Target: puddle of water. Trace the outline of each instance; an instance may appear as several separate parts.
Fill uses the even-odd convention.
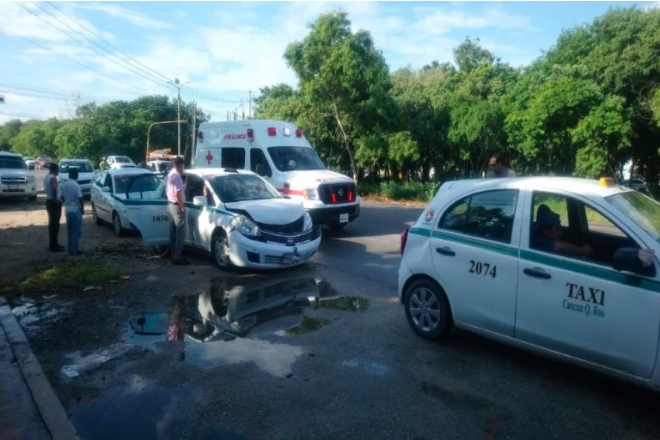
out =
[[[306,317],[303,313],[308,307],[321,308],[329,301],[328,309],[362,311],[366,309],[366,299],[339,296],[327,281],[312,278],[276,277],[270,276],[260,276],[212,278],[208,290],[197,294],[172,297],[170,312],[142,312],[132,318],[122,338],[125,343],[158,350],[158,344],[167,341],[183,341],[181,359],[189,362],[218,365],[245,362],[253,362],[262,370],[279,377],[290,374],[293,363],[303,353],[301,348],[279,343],[269,342],[256,336],[273,335],[283,337],[315,331],[331,323],[328,319]]]
[[[386,377],[392,373],[392,369],[386,365],[371,361],[349,360],[341,362],[343,366],[360,369],[372,375],[379,377]]]
[[[46,295],[37,304],[33,299],[21,298],[21,305],[14,307],[12,312],[16,318],[23,327],[31,327],[29,331],[34,331],[37,324],[45,321],[56,320],[60,318],[62,314],[66,312],[67,308],[71,305],[71,301],[61,302],[55,305],[53,301],[58,295]]]
[[[84,356],[78,351],[65,356],[70,362],[61,368],[61,372],[64,377],[68,379],[74,379],[83,373],[94,369],[112,359],[125,355],[135,348],[130,345],[119,343],[113,345],[98,352]]]

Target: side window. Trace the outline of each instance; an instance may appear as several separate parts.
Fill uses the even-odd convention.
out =
[[[199,177],[195,175],[191,174],[187,174],[186,195],[186,200],[191,201],[196,196],[203,196],[203,190],[204,184],[203,180]]]
[[[110,188],[110,192],[114,193],[113,183],[112,178],[110,174],[106,174],[106,179],[103,186],[106,186]]]
[[[250,151],[250,166],[252,171],[259,175],[271,177],[272,173],[270,166],[263,151],[258,148],[252,148]]]
[[[514,217],[519,191],[515,190],[499,190],[497,191],[489,191],[473,195],[456,203],[444,214],[439,223],[438,228],[452,230],[474,236],[506,243],[510,243],[511,239]]]
[[[628,238],[627,236],[623,231],[604,216],[594,209],[587,205],[585,205],[585,212],[588,230],[590,234],[594,233],[612,235],[618,237]]]
[[[104,186],[103,184],[105,180],[106,175],[105,173],[101,173],[101,175],[100,173],[96,179],[95,184],[95,185],[101,188]]]
[[[221,148],[221,167],[226,168],[245,169],[245,148]]]

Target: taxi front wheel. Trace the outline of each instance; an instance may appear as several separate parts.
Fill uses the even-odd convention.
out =
[[[407,320],[415,332],[420,336],[427,339],[438,339],[444,335],[449,329],[452,323],[451,311],[447,297],[440,287],[431,281],[426,279],[421,279],[412,283],[407,289],[406,294],[405,308]]]

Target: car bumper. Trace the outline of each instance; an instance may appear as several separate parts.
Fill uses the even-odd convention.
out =
[[[310,215],[314,224],[317,225],[332,223],[340,223],[340,218],[342,214],[348,214],[348,221],[351,222],[355,220],[360,214],[360,204],[344,205],[337,207],[331,207],[321,203],[319,207],[306,208]]]
[[[403,295],[404,291],[404,287],[409,278],[413,275],[412,273],[406,264],[404,260],[402,260],[399,267],[398,274],[398,296],[399,300],[403,305],[404,300]]]
[[[17,197],[29,196],[33,196],[37,195],[36,183],[32,183],[24,184],[0,184],[0,197],[4,198]]]
[[[230,257],[232,264],[239,267],[269,269],[283,268],[296,266],[304,263],[310,259],[319,248],[321,240],[321,234],[319,233],[316,239],[290,246],[273,243],[266,243],[249,239],[239,232],[234,230],[229,235],[231,253]]]

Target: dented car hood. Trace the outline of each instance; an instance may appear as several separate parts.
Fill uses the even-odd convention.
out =
[[[275,224],[287,224],[295,221],[305,214],[305,210],[301,202],[283,198],[242,201],[225,204],[226,209],[236,212],[245,212],[253,220],[260,223]]]

